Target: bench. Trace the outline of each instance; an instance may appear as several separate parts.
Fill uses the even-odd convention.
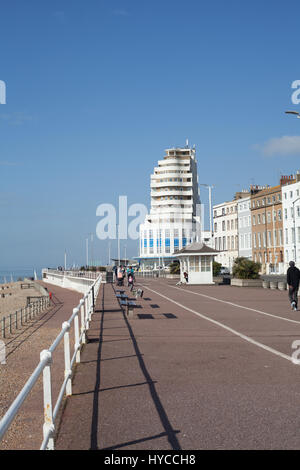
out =
[[[116,297],[119,299],[124,300],[128,299],[128,296],[123,294],[116,294]]]
[[[123,306],[127,308],[127,310],[126,312],[128,317],[131,318],[133,317],[133,311],[135,307],[137,307],[136,303],[133,301],[121,300],[120,302],[121,306]]]

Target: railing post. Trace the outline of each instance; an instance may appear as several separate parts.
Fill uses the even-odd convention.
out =
[[[92,299],[93,313],[95,309],[95,297],[94,286],[92,286],[92,290],[91,295],[92,295]]]
[[[22,310],[22,309],[21,307],[20,314],[20,323],[22,327],[23,325]]]
[[[84,301],[83,298],[80,302],[81,321],[81,327],[82,343],[85,344],[86,342],[85,327],[85,323],[84,306]]]
[[[9,317],[9,331],[11,335],[12,333],[12,314],[10,314]]]
[[[92,297],[91,290],[88,295],[88,299],[89,313],[89,321],[91,321],[92,315],[92,300],[91,295]]]
[[[2,337],[5,338],[5,317],[3,317],[2,320]]]
[[[52,356],[51,352],[47,350],[43,350],[40,354],[40,359],[41,361],[47,358],[47,363],[43,371],[43,385],[44,407],[44,417],[43,434],[45,439],[50,430],[50,437],[48,441],[47,448],[49,450],[54,450],[54,440],[53,436],[54,432],[53,413],[52,408],[52,393],[51,374],[51,370]]]
[[[77,351],[76,354],[76,363],[80,363],[80,354],[79,329],[79,319],[78,317],[79,309],[78,307],[73,309],[73,314],[75,314],[74,321],[74,327],[75,341],[74,350]]]
[[[88,303],[88,296],[86,296],[85,299],[85,316],[86,326],[86,330],[90,329],[89,328],[89,320]]]
[[[15,328],[18,329],[18,324],[17,311],[15,313]]]
[[[65,365],[65,369],[64,374],[65,378],[69,377],[69,378],[66,385],[66,395],[71,397],[72,393],[71,373],[70,348],[70,341],[69,336],[70,324],[69,322],[65,322],[61,325],[64,330],[66,327],[66,331],[64,335],[64,351]]]

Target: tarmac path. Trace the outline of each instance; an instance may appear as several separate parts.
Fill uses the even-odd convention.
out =
[[[173,281],[144,279],[138,282],[144,287],[144,296],[132,319],[128,319],[119,306],[113,286],[104,284],[99,296],[89,335],[90,341],[83,350],[81,364],[77,367],[73,386],[74,394],[67,401],[56,442],[57,449],[129,449],[134,450],[187,449],[300,449],[300,368],[292,362],[293,342],[300,339],[300,312],[290,311],[286,292],[226,286],[176,286]]]

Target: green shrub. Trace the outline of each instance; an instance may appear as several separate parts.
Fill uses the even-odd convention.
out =
[[[243,279],[258,279],[259,277],[259,272],[261,268],[261,264],[253,261],[244,257],[238,257],[240,258],[236,258],[233,267],[233,272],[232,270],[233,276],[234,278]]]
[[[175,261],[173,262],[169,265],[170,273],[171,274],[180,274],[180,265],[179,261]]]
[[[215,261],[213,261],[213,276],[218,276],[219,273],[222,265],[220,265],[222,264]]]

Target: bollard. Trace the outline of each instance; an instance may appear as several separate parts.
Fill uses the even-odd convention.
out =
[[[279,281],[278,284],[278,289],[282,291],[287,289],[287,283],[284,281]]]
[[[278,288],[278,281],[270,281],[270,289],[274,290]]]

